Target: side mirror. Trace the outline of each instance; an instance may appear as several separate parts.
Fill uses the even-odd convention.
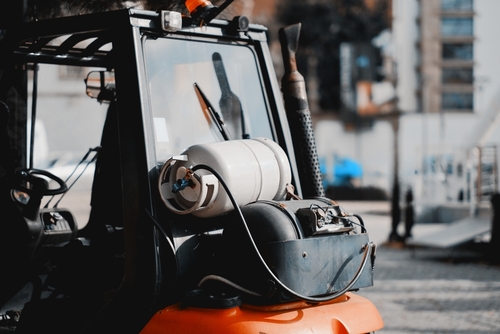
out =
[[[85,80],[86,88],[86,93],[89,97],[97,99],[100,102],[111,102],[115,97],[115,77],[114,72],[110,71],[91,71],[87,76]]]

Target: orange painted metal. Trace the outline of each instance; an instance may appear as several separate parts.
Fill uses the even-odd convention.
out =
[[[252,333],[284,333],[288,334],[307,333],[334,333],[338,334],[351,333],[366,333],[381,329],[384,325],[381,317],[375,306],[367,299],[353,293],[348,293],[330,302],[314,305],[301,302],[294,302],[285,304],[268,306],[254,306],[244,305],[227,309],[216,309],[184,307],[178,304],[167,307],[157,312],[141,332],[141,334],[180,333],[186,334],[213,333],[241,334]]]

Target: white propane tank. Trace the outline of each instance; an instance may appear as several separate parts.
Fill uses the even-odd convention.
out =
[[[215,176],[206,169],[198,169],[193,173],[192,168],[198,165],[205,165],[214,169],[223,179],[239,206],[258,200],[283,200],[286,194],[286,187],[291,181],[291,171],[288,159],[282,148],[274,141],[264,138],[237,140],[195,145],[190,147],[179,156],[169,159],[161,169],[158,185],[163,203],[172,211],[179,214],[192,214],[199,217],[213,217],[230,211],[234,208],[227,194]],[[181,184],[182,180],[186,181],[183,187],[173,190],[177,186]]]

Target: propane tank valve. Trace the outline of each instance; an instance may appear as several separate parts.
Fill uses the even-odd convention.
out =
[[[177,180],[172,186],[172,193],[176,193],[184,189],[189,186],[189,187],[194,188],[195,186],[194,182],[191,180],[193,175],[193,174],[192,170],[181,167],[182,168],[186,169],[186,173],[184,177]]]

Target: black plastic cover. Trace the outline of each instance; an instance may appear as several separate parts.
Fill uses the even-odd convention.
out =
[[[325,234],[309,237],[305,237],[296,214],[299,210],[310,208],[312,204],[323,207],[334,206],[333,202],[322,199],[284,201],[280,202],[270,201],[259,201],[243,207],[242,212],[256,246],[267,265],[284,285],[298,294],[310,297],[326,295],[344,289],[355,276],[362,263],[364,246],[369,243],[368,233],[350,232]],[[273,303],[290,301],[291,297],[284,291],[279,291],[278,284],[274,282],[259,259],[237,217],[224,230],[224,242],[227,250],[226,257],[226,277],[245,288],[262,294],[263,298],[250,301],[258,303]],[[370,257],[358,280],[350,290],[373,286],[373,266],[374,257]]]

